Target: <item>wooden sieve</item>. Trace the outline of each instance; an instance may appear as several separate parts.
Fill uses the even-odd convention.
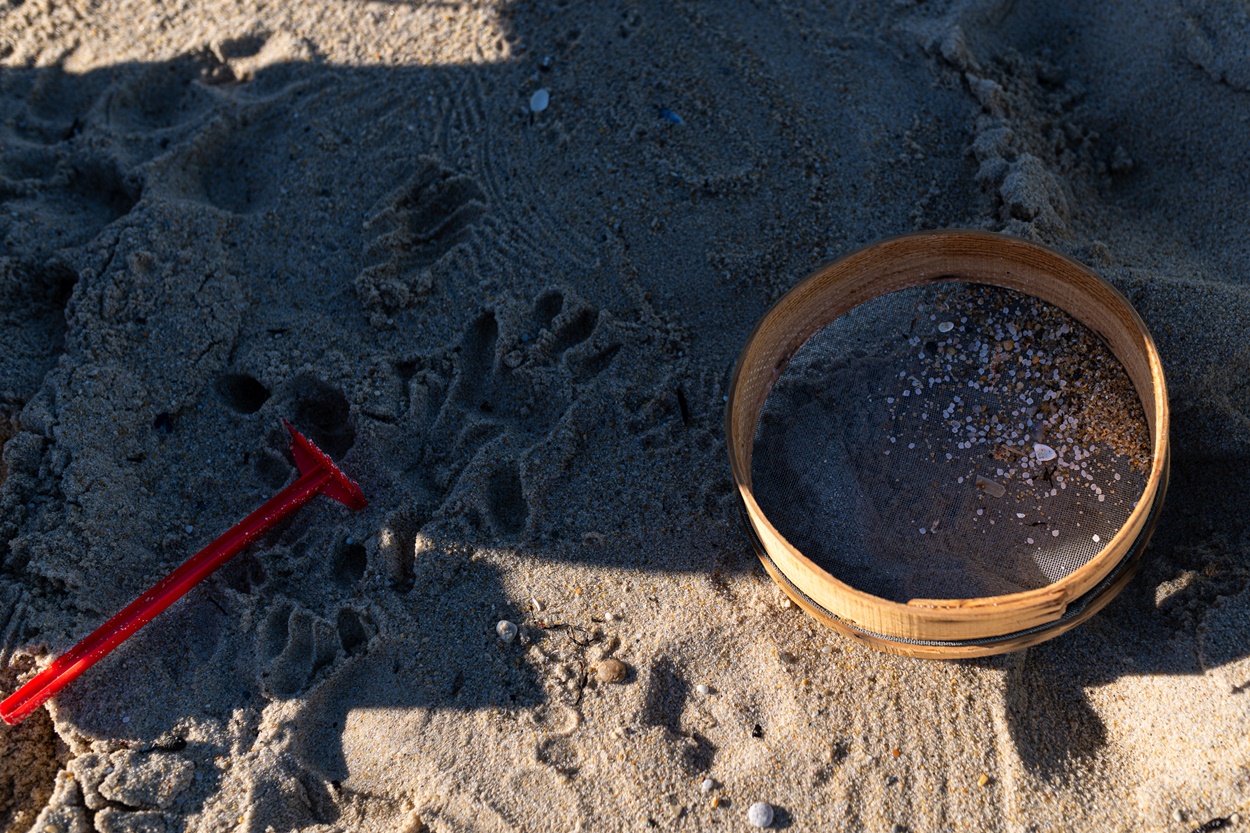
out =
[[[731,381],[726,416],[728,450],[746,527],[765,569],[796,604],[823,623],[874,648],[904,655],[937,658],[984,656],[1019,649],[1064,633],[1101,609],[1130,580],[1156,522],[1166,488],[1169,467],[1168,410],[1165,381],[1157,349],[1141,318],[1118,291],[1083,265],[1051,249],[1005,235],[973,230],[954,229],[908,234],[874,243],[816,271],[783,296],[754,327],[740,356]],[[752,489],[752,457],[757,429],[768,396],[797,352],[815,334],[856,307],[892,292],[947,282],[982,284],[1017,291],[1059,308],[1093,332],[1122,365],[1141,403],[1149,432],[1151,458],[1143,492],[1121,527],[1084,565],[1044,586],[1022,592],[975,598],[913,598],[905,602],[888,600],[854,587],[846,576],[836,577],[797,549],[766,516]]]

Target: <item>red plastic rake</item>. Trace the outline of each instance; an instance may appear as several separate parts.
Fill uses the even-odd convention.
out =
[[[356,510],[366,507],[367,502],[357,484],[344,475],[325,453],[283,420],[292,438],[291,451],[301,474],[299,478],[191,558],[55,661],[0,704],[0,717],[9,724],[17,724],[55,694],[184,595],[193,587],[253,542],[266,531],[320,493]]]

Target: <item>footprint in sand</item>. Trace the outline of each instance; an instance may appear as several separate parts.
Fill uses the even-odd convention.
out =
[[[58,250],[81,245],[95,238],[103,228],[130,213],[147,187],[148,172],[141,167],[200,130],[221,98],[212,89],[215,74],[225,65],[211,50],[204,49],[169,61],[73,76],[56,66],[8,76],[0,92],[0,112],[10,114],[0,127],[0,255],[42,261]],[[277,110],[253,104],[231,119],[223,116],[193,142],[185,164],[195,173],[191,196],[227,210],[244,211],[260,209],[277,172],[272,154],[257,156],[251,142],[264,136],[229,129],[234,123],[270,129]],[[257,144],[273,150],[277,142]],[[234,163],[244,158],[246,170]]]
[[[434,268],[456,248],[469,240],[475,227],[488,210],[486,195],[475,180],[445,168],[436,159],[426,158],[420,161],[412,177],[382,200],[365,224],[365,231],[372,236],[365,245],[363,254],[366,265],[355,281],[357,296],[366,309],[376,312],[392,312],[409,307],[432,291],[435,280]]]
[[[401,476],[418,479],[417,497],[391,514],[381,538],[382,555],[390,579],[401,587],[413,585],[415,541],[431,519],[460,519],[470,530],[500,542],[517,542],[530,531],[532,508],[527,482],[527,462],[536,449],[572,443],[559,429],[577,398],[577,387],[589,383],[610,366],[623,344],[623,334],[613,320],[588,304],[559,290],[542,293],[529,309],[488,311],[473,319],[458,342],[446,354],[400,363],[407,388],[407,406],[397,422],[409,436],[424,437],[419,461]]]
[[[138,201],[140,188],[111,158],[93,151],[84,151],[42,169],[42,175],[17,183],[0,183],[0,241],[0,254],[29,262],[39,262],[54,256],[57,250],[82,245],[95,238],[104,227],[127,215]],[[9,166],[27,164],[36,151],[23,160],[5,159]],[[0,169],[0,177],[8,172]]]
[[[205,50],[179,56],[172,60],[143,66],[132,73],[124,75],[103,97],[104,120],[112,132],[127,137],[132,144],[135,140],[152,145],[152,152],[163,150],[182,134],[179,128],[202,120],[214,106],[214,97],[204,82],[210,80],[220,65],[211,53]]]
[[[366,614],[348,607],[341,608],[331,621],[308,610],[294,601],[278,596],[270,605],[257,633],[259,658],[263,664],[260,683],[268,696],[279,698],[294,697],[307,691],[333,665],[361,652],[377,629]]]
[[[287,168],[307,152],[296,134],[289,132],[291,101],[279,105],[269,101],[245,103],[220,115],[209,124],[184,148],[160,166],[158,190],[165,195],[208,206],[238,216],[259,214],[274,206],[280,198]]]

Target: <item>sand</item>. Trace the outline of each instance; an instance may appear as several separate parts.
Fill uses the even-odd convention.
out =
[[[844,4],[318,2],[275,4],[12,0],[0,8],[0,668],[6,693],[293,478],[279,419],[290,418],[359,481],[371,503],[359,513],[320,498],[211,578],[16,729],[0,728],[0,822],[8,831],[484,831],[744,829],[752,802],[773,804],[775,828],[799,830],[1189,830],[1215,817],[1250,816],[1250,530],[1245,522],[1250,433],[1250,166],[1250,20],[1240,2],[1010,4],[1006,2]],[[1132,300],[1161,346],[1174,410],[1172,488],[1140,574],[1108,608],[1068,636],[982,663],[897,659],[854,646],[785,605],[758,565],[739,524],[723,445],[723,399],[736,352],[768,304],[823,261],[889,234],[950,225],[1000,230],[1055,246],[1095,267]],[[613,656],[629,666],[623,683],[599,683],[596,664]],[[520,627],[509,645],[494,634],[505,617]],[[548,108],[529,111],[536,90],[549,90]]]

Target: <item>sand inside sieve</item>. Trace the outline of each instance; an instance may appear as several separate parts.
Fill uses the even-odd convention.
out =
[[[897,602],[917,598],[967,598],[1016,592],[1048,585],[1091,560],[1124,524],[1143,492],[1150,464],[1150,438],[1141,403],[1123,367],[1093,333],[1059,308],[1012,290],[959,283],[904,290],[866,303],[819,331],[796,355],[767,399],[755,437],[753,488],[766,516],[796,547],[832,575],[863,591]]]

